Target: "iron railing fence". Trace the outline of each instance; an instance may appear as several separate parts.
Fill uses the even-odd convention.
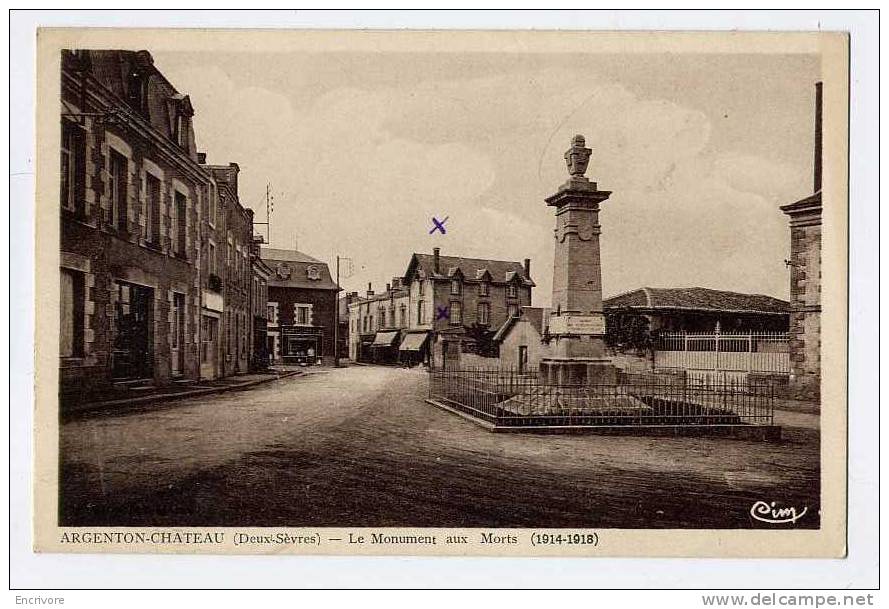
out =
[[[683,376],[651,374],[621,374],[617,384],[554,385],[542,381],[534,371],[445,369],[430,372],[429,396],[465,413],[497,426],[659,426],[772,425],[774,420],[774,396],[772,386],[728,381],[720,383],[687,382]]]
[[[666,332],[659,335],[655,341],[654,358],[655,368],[672,368],[707,372],[733,372],[790,373],[789,341],[788,333],[783,332],[749,332],[743,333],[721,332]]]

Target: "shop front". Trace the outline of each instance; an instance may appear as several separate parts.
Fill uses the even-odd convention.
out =
[[[293,327],[282,327],[280,350],[282,362],[286,364],[313,365],[320,363],[323,355],[323,331],[319,328]]]
[[[383,331],[377,332],[371,345],[373,362],[380,364],[393,364],[398,362],[398,356],[397,343],[399,332],[397,329],[392,331]]]
[[[410,332],[404,335],[399,346],[399,358],[402,364],[413,366],[428,361],[429,349],[429,331],[423,331],[421,332]]]

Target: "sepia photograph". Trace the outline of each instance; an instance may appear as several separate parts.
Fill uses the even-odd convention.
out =
[[[515,33],[77,30],[38,32],[39,92],[38,219],[37,531],[42,551],[586,554],[785,555],[842,556],[845,551],[845,395],[848,37],[841,33]],[[659,530],[701,535],[692,542],[644,537]]]

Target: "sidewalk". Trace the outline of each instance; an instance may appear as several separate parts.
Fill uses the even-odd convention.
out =
[[[303,369],[288,367],[280,367],[264,373],[243,374],[210,381],[208,380],[183,383],[175,383],[169,386],[157,387],[132,387],[122,386],[96,392],[63,398],[60,404],[60,414],[66,418],[113,409],[118,410],[122,407],[127,407],[164,402],[206,395],[246,389],[264,383],[296,375],[306,374]]]

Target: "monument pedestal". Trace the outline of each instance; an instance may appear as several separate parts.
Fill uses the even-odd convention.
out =
[[[556,226],[554,231],[553,314],[549,319],[548,333],[552,338],[551,355],[540,362],[539,373],[542,382],[554,385],[580,385],[617,384],[617,369],[605,355],[605,319],[603,313],[600,259],[600,227],[598,219],[600,204],[608,199],[612,192],[599,190],[596,183],[584,177],[592,150],[585,147],[585,137],[576,134],[564,156],[570,177],[555,193],[546,199],[546,204],[555,208]]]
[[[541,382],[550,385],[617,385],[617,369],[609,358],[583,358],[579,357],[561,358],[554,357],[542,359],[539,366],[539,377]]]

